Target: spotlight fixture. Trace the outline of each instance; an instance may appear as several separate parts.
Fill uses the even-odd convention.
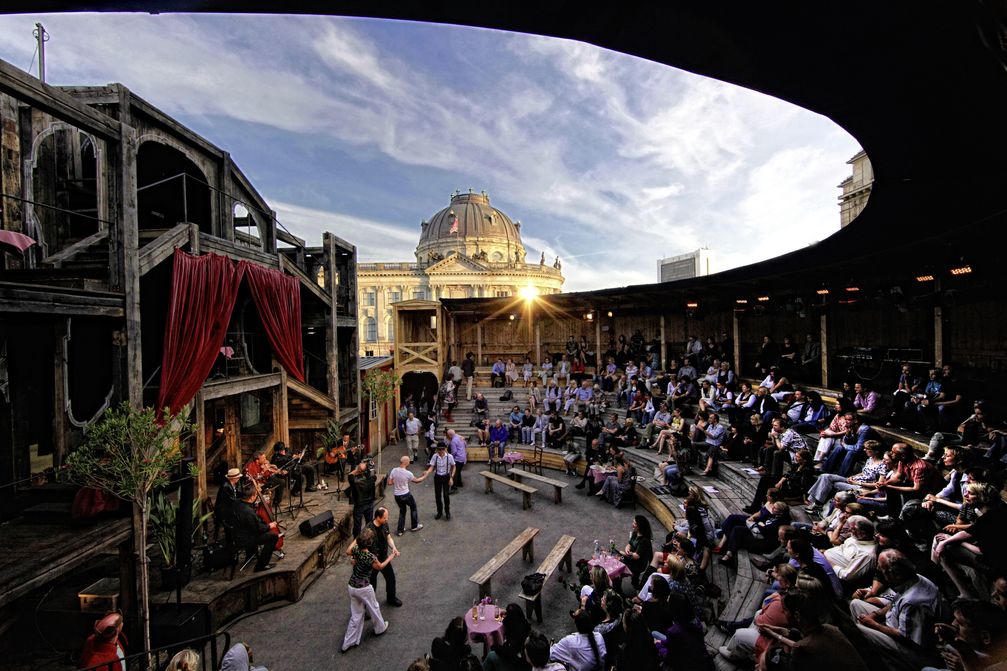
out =
[[[925,282],[932,281],[935,279],[933,275],[927,274],[923,274],[925,275],[920,275],[915,278],[917,282]]]
[[[587,321],[593,321],[594,316],[592,312],[589,312],[584,315],[584,319]]]
[[[768,302],[770,298],[769,296],[765,295],[763,296],[759,296],[757,297],[757,301],[762,302]]]
[[[746,305],[748,304],[748,300],[746,299],[736,299],[736,304],[742,305]]]
[[[964,265],[959,267],[950,269],[950,273],[955,276],[969,274],[973,271],[970,265]]]
[[[829,290],[825,288],[821,288],[815,291],[819,295],[827,295],[829,294]]]
[[[516,318],[517,317],[513,314],[510,314],[509,316],[509,320],[514,321]]]
[[[847,286],[845,290],[852,293],[855,292],[859,292],[860,288],[856,286]]]
[[[607,315],[609,318],[613,317],[613,312],[608,310]]]
[[[699,307],[699,303],[697,302],[687,302],[686,307],[691,309],[695,309]]]

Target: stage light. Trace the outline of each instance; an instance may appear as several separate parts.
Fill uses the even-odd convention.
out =
[[[584,317],[586,321],[593,321],[594,316],[592,312],[587,312]]]
[[[510,314],[509,316],[509,320],[514,321],[516,318],[517,317],[513,314]]]
[[[770,298],[769,296],[758,296],[756,301],[763,302],[768,302]]]
[[[929,274],[924,274],[926,275],[921,275],[916,277],[916,282],[926,282],[934,280],[934,276]]]
[[[970,265],[964,265],[964,266],[953,268],[950,271],[951,274],[955,276],[963,275],[971,273],[972,269]]]
[[[856,292],[860,291],[860,288],[855,286],[850,286],[845,289],[848,292]]]
[[[829,290],[824,288],[822,288],[815,291],[819,295],[827,295],[829,294]]]
[[[613,312],[608,310],[607,315],[609,318],[613,317]]]
[[[699,303],[697,302],[688,302],[686,305],[687,308],[694,309],[699,307]]]
[[[736,299],[736,303],[740,305],[746,305],[748,304],[748,300],[746,299]]]

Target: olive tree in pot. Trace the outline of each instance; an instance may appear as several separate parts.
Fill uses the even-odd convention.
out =
[[[382,436],[382,414],[383,408],[387,402],[395,397],[395,391],[401,383],[400,378],[391,371],[376,369],[371,369],[362,380],[362,384],[369,398],[371,404],[377,408],[377,448],[378,452],[377,471],[381,474]]]
[[[66,464],[72,480],[82,485],[111,493],[133,504],[133,526],[134,544],[139,570],[139,619],[142,627],[144,650],[150,651],[150,596],[149,563],[146,550],[152,490],[167,485],[181,458],[179,442],[190,434],[193,426],[184,416],[172,414],[167,407],[160,414],[152,408],[135,408],[124,402],[117,408],[109,409],[89,431],[85,443],[67,457]]]
[[[177,543],[179,502],[166,495],[163,491],[156,491],[151,498],[148,528],[152,540],[157,546],[161,556],[161,575],[160,588],[167,591],[186,584],[191,576],[191,562],[185,561],[179,562]],[[191,515],[192,521],[191,527],[192,539],[195,540],[205,522],[211,517],[212,513],[202,514],[202,499],[195,498],[192,503]],[[190,474],[196,476],[198,472],[192,473],[190,468]],[[180,574],[183,566],[185,575]]]

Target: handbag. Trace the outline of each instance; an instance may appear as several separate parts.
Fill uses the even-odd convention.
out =
[[[532,574],[527,575],[523,578],[521,583],[522,593],[527,596],[536,596],[542,589],[545,578],[545,574],[536,572]]]

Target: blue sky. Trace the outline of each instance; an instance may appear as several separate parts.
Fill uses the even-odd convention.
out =
[[[411,260],[421,221],[446,205],[453,189],[487,190],[494,205],[521,223],[529,258],[562,256],[568,291],[655,281],[657,258],[710,246],[717,271],[761,260],[820,240],[838,230],[837,184],[850,172],[845,162],[860,148],[855,139],[828,119],[765,95],[582,43],[513,33],[415,23],[321,17],[84,15],[0,16],[0,58],[26,69],[34,54],[33,23],[41,19],[52,36],[47,46],[47,78],[50,83],[83,85],[119,82],[228,151],[293,232],[314,241],[327,229],[358,245],[361,260]]]

